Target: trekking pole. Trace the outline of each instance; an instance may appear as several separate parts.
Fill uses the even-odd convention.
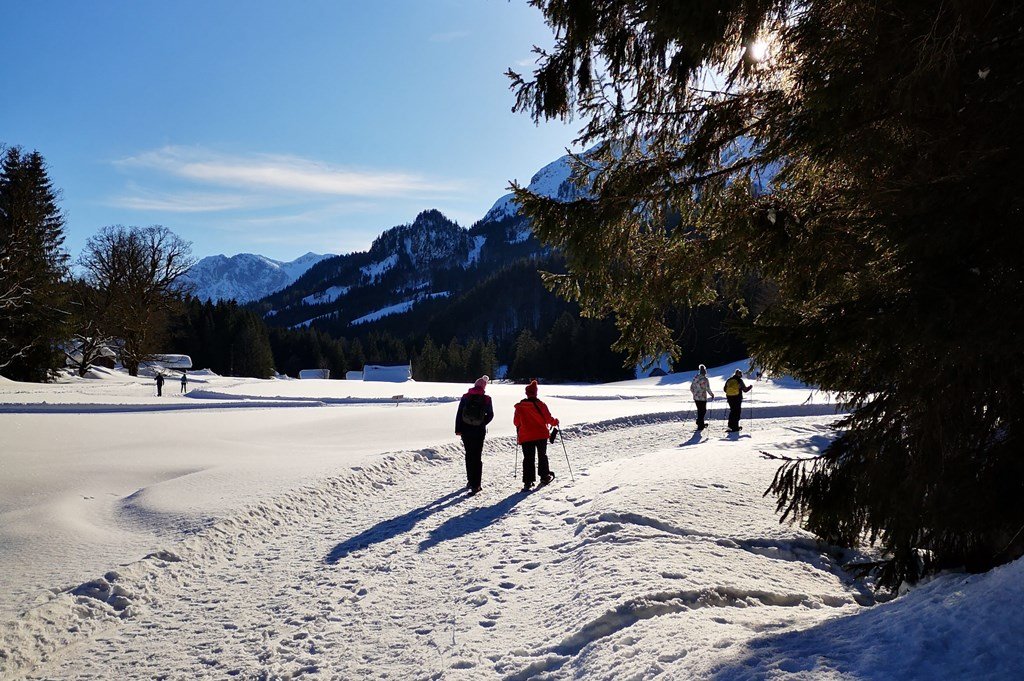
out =
[[[517,443],[515,439],[513,439],[514,457],[514,466],[513,479],[517,478],[518,463],[518,459],[519,453]]]
[[[569,460],[566,448],[564,443],[564,439],[562,438],[561,429],[559,429],[558,434],[559,439],[562,445],[565,456],[567,462],[567,466],[569,470],[572,482],[574,482],[574,477]]]

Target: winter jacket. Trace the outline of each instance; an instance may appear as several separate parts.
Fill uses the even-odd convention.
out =
[[[742,397],[742,392],[749,392],[752,386],[746,386],[741,378],[733,376],[726,380],[724,388],[727,397],[734,397],[738,396]]]
[[[484,390],[480,388],[474,387],[468,390],[462,397],[456,414],[455,425],[455,430],[456,434],[483,437],[486,433],[486,425],[490,423],[494,416],[493,408],[491,398],[485,394]],[[481,425],[473,425],[464,422],[462,418],[464,408],[469,398],[476,395],[483,396],[485,403],[485,422]]]
[[[706,375],[697,374],[691,383],[690,388],[694,401],[707,401],[711,393],[709,381]]]
[[[545,403],[536,398],[526,398],[515,405],[514,424],[517,430],[518,442],[521,443],[547,439],[549,435],[548,425],[557,426],[560,422],[553,417]]]

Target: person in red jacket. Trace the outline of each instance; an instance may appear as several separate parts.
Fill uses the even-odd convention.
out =
[[[537,398],[538,384],[535,379],[525,388],[526,398],[515,405],[514,421],[517,431],[517,439],[522,448],[524,460],[523,465],[523,491],[528,491],[536,481],[536,474],[538,471],[542,485],[549,483],[555,476],[550,470],[546,449],[550,433],[549,426],[557,426],[560,422],[552,416],[546,404]],[[534,467],[535,453],[537,458],[537,471]]]

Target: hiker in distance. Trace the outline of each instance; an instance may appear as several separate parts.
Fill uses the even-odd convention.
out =
[[[157,396],[159,397],[162,396],[162,390],[164,382],[164,377],[162,373],[158,372],[155,379],[156,383]]]
[[[709,398],[714,399],[714,395],[711,391],[706,368],[704,364],[699,365],[698,373],[691,382],[690,388],[696,408],[696,424],[699,431],[704,429],[706,425],[705,419],[707,407],[707,402]]]
[[[183,371],[181,377],[180,381],[181,389],[180,393],[187,393],[187,377],[186,372]]]
[[[552,416],[546,404],[537,398],[539,384],[534,380],[525,388],[526,398],[515,405],[514,417],[513,421],[517,431],[517,440],[523,450],[523,492],[530,490],[536,481],[536,474],[539,473],[540,485],[546,485],[555,477],[550,468],[546,450],[551,432],[548,426],[557,426],[560,422]],[[537,459],[536,470],[534,462],[535,454]]]
[[[731,377],[725,382],[724,389],[729,406],[728,428],[728,432],[737,432],[743,428],[739,424],[743,394],[750,391],[752,386],[746,385],[743,381],[741,370],[737,369]]]
[[[472,496],[481,491],[482,475],[482,453],[487,424],[495,417],[491,399],[485,392],[489,377],[485,375],[477,379],[472,387],[460,399],[455,422],[455,435],[461,436],[465,449],[467,480],[467,488]]]

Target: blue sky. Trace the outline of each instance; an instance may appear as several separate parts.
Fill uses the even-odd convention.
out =
[[[419,211],[435,207],[465,226],[482,217],[512,179],[525,180],[571,145],[576,127],[549,122],[536,127],[526,115],[510,113],[513,100],[504,69],[529,70],[532,45],[550,46],[551,32],[525,0],[305,0],[301,2],[158,0],[104,1],[6,1],[0,45],[0,143],[39,150],[48,161],[53,181],[62,190],[69,252],[76,257],[87,238],[105,224],[164,225],[192,242],[195,256],[255,252],[286,260],[310,251],[339,253],[365,249],[383,229],[411,221]]]

